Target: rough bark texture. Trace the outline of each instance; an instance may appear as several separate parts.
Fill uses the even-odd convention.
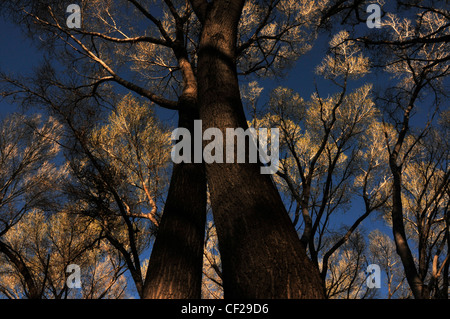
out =
[[[174,165],[168,194],[157,236],[151,255],[144,285],[144,292],[142,297],[148,299],[192,299],[201,297],[202,268],[203,260],[204,237],[206,217],[206,178],[203,164],[180,163]],[[179,127],[184,127],[193,130],[193,111],[184,109],[179,111]]]
[[[318,272],[308,258],[270,175],[261,175],[259,164],[226,164],[215,163],[206,165],[207,176],[214,218],[218,234],[223,271],[224,298],[323,298],[324,292]],[[198,62],[198,80],[200,116],[203,122],[203,129],[214,127],[219,128],[224,134],[226,128],[247,127],[239,90],[235,59],[235,53],[237,26],[244,1],[216,1],[208,9],[203,23]]]

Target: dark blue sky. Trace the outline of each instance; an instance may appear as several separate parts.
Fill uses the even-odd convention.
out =
[[[13,72],[19,74],[24,74],[33,67],[40,58],[41,54],[35,49],[31,43],[22,33],[18,27],[0,18],[0,40],[2,44],[0,47],[0,71],[8,73]],[[8,104],[4,101],[0,101],[0,116],[7,114],[17,109],[15,105]]]

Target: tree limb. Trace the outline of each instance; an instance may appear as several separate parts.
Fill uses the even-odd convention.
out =
[[[168,41],[152,37],[146,36],[138,36],[130,38],[131,37],[123,38],[118,38],[109,36],[102,33],[97,32],[87,31],[76,29],[73,30],[77,32],[84,35],[90,35],[98,37],[108,41],[119,43],[132,43],[145,42],[152,43],[158,45],[162,45],[168,47],[172,46],[171,45]]]
[[[203,24],[205,22],[209,6],[207,0],[190,0],[191,5],[200,22]]]
[[[161,22],[155,17],[138,2],[139,1],[133,0],[127,0],[131,3],[146,17],[154,23],[158,28],[160,32],[164,38],[169,44],[172,43],[172,40],[169,35],[168,35]]]
[[[39,22],[46,25],[56,28],[64,33],[82,48],[85,53],[88,57],[102,66],[112,77],[107,79],[114,81],[131,90],[147,98],[151,101],[162,107],[173,110],[178,110],[178,102],[169,100],[164,98],[125,79],[120,76],[103,60],[94,53],[80,40],[71,33],[66,30],[57,22],[56,18],[54,18],[56,24],[53,24],[47,21],[41,19],[37,16],[27,12],[31,16]]]
[[[8,258],[15,266],[19,272],[23,277],[25,281],[28,291],[25,292],[30,299],[37,299],[40,297],[38,288],[34,280],[30,270],[25,263],[22,258],[13,251],[11,247],[4,242],[0,241],[0,252],[4,253]]]

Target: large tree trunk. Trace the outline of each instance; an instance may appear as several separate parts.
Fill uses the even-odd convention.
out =
[[[218,234],[223,271],[224,298],[324,298],[324,291],[318,271],[308,258],[289,217],[270,175],[261,175],[259,164],[205,164],[214,218]],[[203,122],[203,129],[214,127],[220,129],[224,134],[226,128],[247,128],[247,125],[240,96],[236,69],[235,54],[237,27],[244,1],[215,1],[201,18],[203,23],[198,62],[198,79],[200,117]]]
[[[164,210],[151,255],[145,280],[143,298],[150,299],[192,299],[201,297],[202,272],[206,215],[206,178],[203,164],[180,163],[174,165],[168,194]],[[184,108],[179,111],[179,127],[184,127],[193,132],[193,125],[195,110]]]

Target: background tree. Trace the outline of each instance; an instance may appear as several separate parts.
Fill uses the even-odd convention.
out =
[[[329,260],[329,266],[328,275],[326,279],[327,298],[336,299],[360,299],[373,298],[377,295],[377,290],[368,288],[366,283],[367,277],[365,271],[369,263],[366,245],[361,233],[355,230],[345,243],[338,248],[335,254],[333,254]]]
[[[399,83],[390,90],[384,99],[387,103],[388,113],[395,124],[396,136],[391,143],[387,141],[389,156],[389,164],[393,179],[392,206],[392,224],[397,250],[403,263],[407,279],[415,298],[428,298],[430,293],[424,282],[426,274],[426,268],[423,260],[418,271],[408,242],[405,227],[405,214],[402,193],[404,182],[402,177],[408,161],[411,157],[414,150],[421,140],[429,131],[430,124],[439,109],[442,99],[446,97],[443,79],[449,75],[448,43],[441,41],[442,36],[449,33],[448,21],[443,10],[419,7],[420,9],[416,16],[416,27],[413,27],[412,21],[407,19],[400,20],[394,15],[388,15],[386,27],[391,38],[387,43],[392,53],[391,58],[385,63],[387,71],[399,77]],[[430,91],[435,98],[431,101],[430,115],[424,129],[415,134],[410,127],[410,120],[415,110],[415,105]],[[419,250],[419,260],[426,258],[423,249],[426,241],[428,246],[428,227],[422,223],[429,223],[429,219],[420,218],[419,222],[422,239]],[[440,187],[441,192],[448,186],[448,167],[445,167]],[[441,196],[437,195],[433,199],[433,206],[439,203],[435,201]],[[426,37],[430,40],[423,43],[422,39]],[[412,45],[404,45],[412,39]],[[423,216],[428,213],[422,212]],[[408,139],[412,140],[409,144]]]
[[[165,170],[169,160],[170,146],[170,134],[156,119],[150,106],[138,101],[130,95],[126,95],[119,102],[115,110],[110,116],[107,123],[91,133],[91,140],[95,147],[93,153],[98,158],[104,159],[104,162],[108,162],[115,171],[123,175],[120,179],[125,179],[125,183],[135,188],[126,192],[136,197],[131,201],[139,205],[143,205],[143,209],[138,209],[125,202],[126,209],[130,211],[147,211],[149,213],[134,215],[148,218],[155,226],[159,226],[158,207],[157,202],[161,201],[162,196],[168,183]]]
[[[35,284],[39,289],[38,299],[60,299],[73,298],[94,299],[111,298],[115,299],[126,297],[126,281],[123,275],[124,266],[116,252],[105,244],[105,240],[98,237],[98,226],[79,214],[72,212],[61,212],[50,214],[37,210],[27,213],[4,237],[4,241],[25,265],[29,271]],[[1,293],[7,298],[17,299],[29,295],[29,289],[17,268],[2,255]],[[66,269],[71,264],[77,264],[81,270],[80,274],[81,288],[68,288],[67,280],[70,273]]]
[[[123,294],[124,282],[118,283],[123,266],[107,262],[114,259],[114,253],[110,251],[101,258],[99,252],[106,253],[102,247],[95,252],[89,251],[100,240],[96,229],[66,210],[64,206],[63,185],[69,173],[67,166],[58,164],[57,156],[60,154],[63,130],[61,125],[54,117],[45,120],[39,115],[29,116],[14,114],[3,119],[1,127],[2,185],[1,218],[2,222],[0,258],[2,267],[1,288],[2,295],[7,298],[68,298],[76,296],[76,291],[69,290],[66,284],[66,267],[71,263],[81,263],[85,272],[81,294],[84,298],[119,297]]]
[[[41,288],[35,280],[30,269],[18,251],[4,239],[15,225],[19,223],[24,216],[35,209],[43,209],[50,211],[57,208],[56,201],[52,200],[57,198],[57,188],[52,186],[59,183],[65,172],[54,165],[55,157],[59,150],[58,142],[61,132],[61,126],[53,117],[44,122],[40,116],[27,117],[18,114],[14,114],[1,120],[0,131],[0,218],[1,223],[0,230],[0,250],[3,260],[7,259],[11,266],[18,273],[23,284],[23,293],[30,298],[39,298]]]
[[[82,147],[78,152],[72,149],[68,154],[71,165],[71,171],[75,179],[68,187],[69,194],[73,197],[81,212],[99,223],[106,238],[121,254],[130,272],[139,295],[143,297],[145,276],[141,270],[141,255],[155,235],[161,214],[157,204],[162,205],[162,195],[166,186],[164,171],[168,162],[169,136],[155,119],[149,106],[141,104],[128,94],[120,100],[115,109],[103,125],[95,125],[85,137],[78,137],[77,144]]]
[[[318,91],[312,95],[310,101],[305,101],[293,90],[279,87],[271,93],[267,113],[262,119],[257,121],[257,126],[268,127],[277,127],[281,130],[282,151],[283,157],[276,181],[283,192],[294,201],[292,216],[293,224],[301,234],[301,240],[316,267],[321,273],[322,280],[325,284],[328,273],[330,257],[337,252],[349,239],[360,223],[374,211],[381,208],[387,199],[388,185],[386,178],[386,170],[382,170],[382,164],[388,163],[379,156],[385,146],[377,131],[381,126],[378,121],[379,112],[371,99],[372,86],[367,84],[357,89],[353,92],[347,93],[349,80],[360,78],[368,73],[368,59],[361,54],[360,49],[355,42],[344,41],[350,35],[346,32],[340,32],[330,42],[330,52],[318,67],[317,72],[334,83],[341,91],[326,98],[321,97]],[[329,233],[337,230],[332,221],[336,215],[345,213],[351,202],[358,193],[364,201],[365,210],[352,224],[346,227],[341,235],[334,234],[332,239],[327,237]]]
[[[427,294],[421,297],[448,298],[448,277],[445,273],[448,268],[448,243],[447,239],[448,227],[447,217],[448,199],[446,192],[448,185],[448,147],[446,142],[442,142],[440,134],[446,135],[445,130],[436,131],[432,130],[419,140],[412,133],[404,145],[415,145],[408,158],[403,164],[402,177],[402,190],[401,194],[405,232],[409,242],[414,244],[417,250],[414,256],[414,264],[417,268],[419,277]],[[388,221],[392,223],[391,215],[387,215]],[[388,208],[393,209],[391,202]]]
[[[393,181],[392,186],[392,227],[397,251],[401,258],[408,282],[415,298],[430,298],[429,287],[424,283],[426,263],[422,263],[421,271],[417,268],[409,242],[406,229],[407,220],[405,215],[402,196],[403,180],[403,173],[407,162],[419,142],[429,131],[431,126],[435,125],[436,115],[441,112],[442,102],[448,98],[447,79],[449,69],[448,44],[449,35],[448,10],[443,2],[428,0],[419,2],[413,1],[397,1],[393,4],[385,6],[385,11],[395,10],[397,14],[383,12],[381,32],[372,32],[362,35],[354,28],[353,38],[365,44],[367,49],[373,49],[371,56],[375,66],[382,68],[397,78],[398,82],[390,82],[388,88],[382,87],[378,104],[383,106],[384,122],[393,124],[396,132],[393,138],[386,138],[389,155],[389,165]],[[322,24],[330,26],[337,19],[353,25],[364,22],[363,16],[365,1],[336,1],[325,14]],[[413,117],[419,110],[418,104],[427,105],[428,114],[423,114],[424,123],[417,123],[417,115],[413,121]],[[425,256],[424,247],[430,245],[429,240],[423,240],[419,260]],[[427,227],[419,229],[423,238],[430,235],[422,232]],[[385,136],[391,136],[385,129]],[[404,13],[408,18],[400,18]],[[445,192],[445,186],[441,191]],[[420,219],[426,223],[426,219]]]
[[[401,298],[409,298],[411,295],[411,290],[406,287],[404,272],[401,266],[401,261],[395,249],[395,243],[385,234],[378,230],[374,230],[369,235],[370,244],[369,249],[371,254],[371,258],[373,262],[380,266],[381,270],[385,273],[387,288],[387,300],[397,296]]]

